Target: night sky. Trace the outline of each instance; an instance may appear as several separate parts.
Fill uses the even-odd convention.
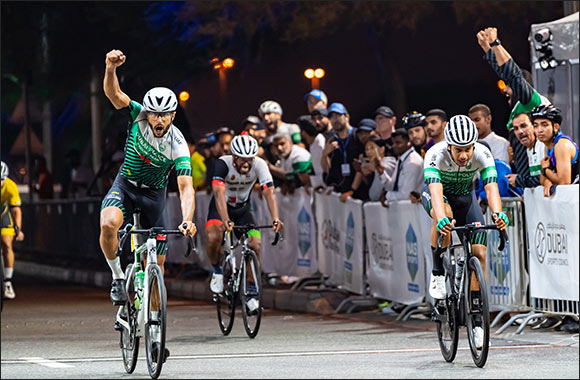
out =
[[[367,3],[379,10],[372,16],[386,20],[374,45],[368,22],[350,22],[359,19],[358,15],[340,14],[335,23],[311,37],[308,33],[293,41],[285,41],[284,31],[299,24],[300,18],[292,20],[290,25],[283,24],[296,7],[293,2],[276,3],[274,25],[255,22],[260,38],[241,38],[238,32],[225,41],[209,36],[194,38],[212,16],[228,17],[235,30],[240,6],[248,3],[217,3],[224,9],[202,14],[204,3],[176,16],[173,11],[183,9],[183,4],[132,2],[52,2],[26,3],[2,1],[2,160],[6,157],[21,126],[9,122],[20,90],[6,79],[9,73],[21,77],[22,66],[28,64],[34,103],[46,96],[52,99],[54,162],[59,162],[71,146],[85,152],[90,149],[90,115],[88,81],[91,64],[103,77],[105,53],[116,47],[126,52],[128,60],[118,71],[122,78],[121,88],[132,98],[140,102],[150,86],[166,86],[178,91],[186,88],[192,97],[178,112],[176,124],[188,138],[199,138],[205,133],[225,125],[239,131],[241,120],[250,114],[257,115],[257,107],[267,99],[277,100],[284,110],[283,121],[292,122],[307,110],[302,96],[311,89],[311,82],[302,75],[306,68],[323,67],[327,75],[319,83],[331,102],[341,102],[348,108],[353,126],[363,117],[372,117],[376,107],[387,104],[393,108],[399,119],[408,111],[425,112],[432,108],[443,108],[449,114],[466,113],[470,106],[481,102],[490,106],[493,117],[492,127],[496,133],[506,136],[505,125],[510,109],[496,87],[497,76],[483,59],[475,34],[487,26],[497,26],[503,44],[522,68],[530,69],[530,52],[527,40],[531,24],[550,21],[564,16],[562,2],[461,2],[460,9],[452,2],[429,2],[429,11],[403,3],[411,11],[393,16],[393,3]],[[49,41],[51,48],[51,64],[47,80],[39,75],[40,61],[39,15],[29,15],[31,8],[49,15]],[[227,73],[227,89],[225,98],[220,98],[218,75],[208,63],[213,56],[234,58],[237,65]],[[101,91],[105,137],[123,133],[123,124]],[[36,119],[33,128],[42,141],[42,128]],[[191,17],[187,29],[178,28],[184,17]],[[252,19],[240,21],[246,29],[253,27]],[[19,62],[23,54],[32,54],[32,58]],[[385,81],[380,80],[382,65]],[[327,7],[340,3],[322,3]]]

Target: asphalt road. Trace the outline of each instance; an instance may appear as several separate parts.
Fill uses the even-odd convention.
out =
[[[473,364],[464,332],[461,338],[458,355],[453,363],[446,363],[440,354],[433,323],[426,319],[414,318],[405,322],[396,322],[395,318],[374,311],[326,316],[266,310],[258,336],[252,340],[247,337],[238,314],[231,335],[223,336],[218,328],[214,304],[205,302],[170,298],[168,306],[168,331],[167,346],[171,351],[160,378],[547,378],[579,378],[579,360],[578,336],[560,332],[529,332],[519,335],[503,333],[501,338],[492,336],[492,346],[487,364],[482,370]],[[149,378],[144,357],[144,347],[142,342],[139,361],[133,374],[125,374],[119,348],[119,333],[113,330],[113,321],[116,310],[110,303],[107,290],[26,278],[20,278],[15,287],[17,299],[6,302],[1,317],[1,378],[106,378]]]

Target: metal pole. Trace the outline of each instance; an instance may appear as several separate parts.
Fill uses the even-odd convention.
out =
[[[101,149],[102,141],[101,115],[100,108],[100,103],[98,94],[100,94],[99,87],[99,76],[94,65],[91,68],[90,95],[91,115],[91,126],[92,148],[92,164],[94,173],[98,173],[101,163],[101,158],[102,154]],[[102,190],[102,182],[100,179],[97,183],[97,188],[100,193]]]
[[[24,104],[24,117],[25,139],[26,140],[25,147],[25,159],[26,169],[28,177],[28,188],[29,192],[28,199],[30,203],[33,198],[33,192],[32,177],[33,175],[31,157],[31,148],[30,125],[29,105],[28,88],[28,76],[23,81],[22,87]]]

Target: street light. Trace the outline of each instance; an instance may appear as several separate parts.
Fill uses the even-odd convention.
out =
[[[325,70],[321,68],[314,69],[310,68],[309,68],[304,71],[304,76],[309,79],[311,79],[312,90],[313,89],[318,89],[319,87],[319,79],[325,76]]]
[[[186,91],[182,91],[181,93],[180,91],[179,97],[180,101],[184,102],[188,100],[190,96],[188,92]]]

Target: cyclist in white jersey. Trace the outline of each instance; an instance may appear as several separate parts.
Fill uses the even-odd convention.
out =
[[[446,295],[444,269],[441,255],[450,243],[452,227],[457,221],[459,225],[475,222],[484,223],[483,215],[476,199],[473,187],[473,179],[476,173],[480,173],[489,204],[498,228],[504,230],[509,223],[507,215],[503,213],[497,182],[497,174],[493,158],[489,149],[477,142],[478,136],[477,128],[471,119],[464,115],[456,115],[450,119],[444,130],[445,140],[438,143],[429,149],[425,156],[424,165],[425,184],[421,196],[423,205],[428,214],[434,219],[431,231],[431,245],[433,256],[433,267],[429,288],[430,295],[435,299],[444,299]],[[480,261],[485,274],[485,265],[487,238],[485,231],[479,231],[472,236],[472,252]],[[483,329],[477,325],[474,330],[477,345],[481,346],[483,339]],[[472,284],[473,299],[479,299],[479,285],[473,275]],[[445,237],[441,248],[436,248],[439,234]]]
[[[215,293],[221,293],[223,289],[223,274],[219,265],[221,257],[221,244],[225,230],[232,231],[234,225],[255,224],[250,205],[250,196],[255,183],[258,182],[266,201],[272,220],[272,225],[274,232],[282,232],[283,224],[279,218],[275,196],[272,176],[265,161],[256,155],[258,151],[258,143],[254,138],[248,135],[235,136],[230,145],[232,155],[221,156],[217,161],[212,180],[212,188],[213,196],[210,202],[206,225],[207,247],[207,254],[214,269],[210,283],[210,289]],[[255,251],[260,261],[261,238],[259,230],[250,230],[249,235],[248,246]],[[249,299],[248,306],[251,311],[256,309],[258,305],[257,300]]]

